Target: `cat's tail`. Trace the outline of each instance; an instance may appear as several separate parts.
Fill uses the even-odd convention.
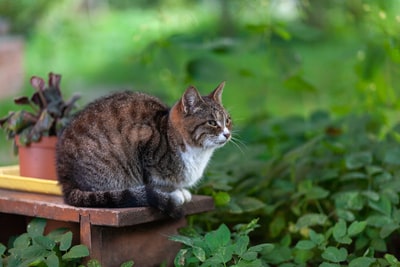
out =
[[[65,202],[70,205],[80,207],[93,207],[118,208],[151,206],[159,210],[173,218],[180,218],[184,216],[182,202],[177,200],[173,193],[166,192],[153,188],[150,186],[138,186],[130,189],[107,191],[83,191],[77,188],[68,189],[63,186],[63,193]]]

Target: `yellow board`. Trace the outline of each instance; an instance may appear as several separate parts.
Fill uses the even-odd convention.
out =
[[[0,167],[0,188],[22,191],[41,193],[47,194],[58,195],[62,195],[61,188],[57,181],[53,180],[49,180],[37,178],[19,176],[19,168],[18,164],[13,166],[8,166]]]

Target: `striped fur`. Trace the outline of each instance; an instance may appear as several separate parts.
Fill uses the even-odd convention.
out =
[[[230,140],[231,121],[229,115],[222,105],[221,98],[224,82],[209,95],[201,97],[195,87],[189,87],[178,102],[170,109],[157,98],[142,93],[122,92],[98,99],[77,114],[61,134],[57,146],[57,166],[58,178],[63,190],[65,202],[71,205],[86,207],[109,207],[113,208],[124,207],[152,206],[175,218],[182,217],[182,204],[192,199],[190,193],[185,189],[196,184],[200,178],[214,150]]]

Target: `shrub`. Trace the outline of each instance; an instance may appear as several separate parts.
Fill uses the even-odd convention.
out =
[[[10,247],[8,248],[4,245],[0,243],[0,267],[13,267],[28,266],[51,267],[72,267],[76,266],[85,267],[79,263],[86,257],[90,255],[87,247],[83,245],[78,245],[72,246],[72,232],[62,228],[54,230],[44,236],[46,220],[41,218],[34,218],[27,226],[27,232],[10,239]],[[100,263],[96,260],[88,260],[87,267],[101,267]],[[121,267],[133,267],[133,261],[122,263]]]
[[[231,232],[225,224],[220,225],[218,229],[207,233],[203,235],[197,232],[192,232],[190,236],[180,235],[174,236],[169,239],[184,244],[184,248],[181,249],[177,255],[174,262],[176,267],[187,266],[238,266],[261,266],[262,262],[258,255],[262,251],[272,251],[273,245],[267,243],[254,246],[249,246],[250,244],[248,233],[254,230],[257,226],[257,220],[253,220],[248,225],[237,225],[235,228],[235,232]]]
[[[50,266],[54,267],[61,266],[78,266],[81,259],[89,255],[88,248],[82,245],[71,246],[72,242],[72,232],[62,229],[55,230],[44,236],[44,230],[47,222],[43,219],[35,218],[28,224],[26,233],[20,235],[10,242],[11,246],[7,249],[4,245],[0,244],[0,253],[2,260],[0,262],[0,266],[6,266],[10,267],[17,266]]]
[[[338,266],[346,264],[353,266],[399,266],[397,259],[399,255],[395,247],[396,241],[399,237],[400,219],[399,199],[400,185],[399,167],[400,163],[400,124],[389,129],[380,115],[352,115],[334,119],[326,112],[316,112],[307,119],[295,117],[281,119],[259,118],[255,120],[241,130],[242,139],[250,141],[243,153],[229,149],[223,150],[215,157],[220,157],[224,160],[215,160],[199,192],[213,195],[219,208],[215,213],[197,217],[195,226],[210,230],[222,222],[231,226],[252,217],[259,217],[260,227],[251,233],[251,242],[274,243],[274,249],[270,252],[260,254],[262,259],[275,266]]]

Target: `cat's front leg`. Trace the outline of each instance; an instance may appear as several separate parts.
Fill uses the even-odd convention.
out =
[[[171,191],[171,196],[172,196],[176,204],[181,205],[185,203],[190,202],[192,198],[192,195],[187,189],[183,188],[179,188],[172,192]]]

